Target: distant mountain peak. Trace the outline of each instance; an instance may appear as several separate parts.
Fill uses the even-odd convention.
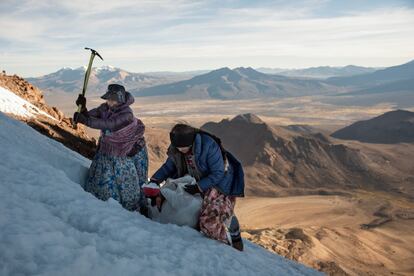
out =
[[[84,71],[82,72],[86,71],[87,67],[88,66],[81,66],[76,68],[68,67],[64,67],[60,70],[75,71]]]
[[[368,120],[356,122],[333,133],[330,135],[333,137],[346,140],[357,140],[362,142],[387,144],[402,143],[410,143],[414,142],[414,112],[403,110],[394,110]]]
[[[251,67],[238,67],[233,70],[238,71],[253,71],[258,72]]]
[[[233,71],[228,67],[224,67],[214,70],[213,70],[209,73],[217,72],[224,73]]]
[[[253,75],[251,74],[258,75],[256,74],[264,75],[263,73],[259,72],[251,67],[239,67],[237,68],[236,68],[232,71],[240,72],[238,73],[249,75]]]
[[[414,60],[406,63],[377,70],[373,72],[366,72],[366,73],[347,76],[340,76],[328,78],[326,82],[332,84],[339,86],[359,87],[357,88],[364,89],[370,86],[372,87],[378,85],[404,80],[413,79],[414,73]]]
[[[113,72],[118,71],[125,71],[121,69],[110,65],[103,65],[105,66],[96,67],[92,67],[92,70],[96,72],[107,71]],[[60,71],[86,71],[87,67],[88,66],[81,66],[79,67],[74,68],[70,67],[64,67],[59,70],[58,69],[58,73]]]
[[[396,120],[397,119],[402,120],[414,118],[414,112],[409,111],[400,109],[398,109],[396,110],[390,111],[383,114],[377,117],[378,118],[388,118]]]
[[[95,69],[97,72],[102,71],[110,71],[112,72],[117,71],[121,71],[121,69],[115,67],[110,65],[103,65],[105,66],[96,67]]]
[[[217,78],[227,77],[225,78],[234,80],[242,78],[241,77],[239,73],[232,70],[228,67],[224,67],[212,71],[208,73],[197,76],[196,76],[192,79],[197,80],[202,80],[205,82],[209,82],[213,80],[217,80]]]
[[[231,122],[244,121],[242,122],[257,124],[264,124],[264,120],[263,122],[257,115],[251,113],[248,113],[244,114],[238,115],[231,120]]]
[[[75,69],[71,67],[63,67],[57,71],[56,72],[56,73],[60,72],[64,72],[69,71],[78,70],[78,68]]]

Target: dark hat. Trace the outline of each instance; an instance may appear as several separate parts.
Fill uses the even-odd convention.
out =
[[[177,133],[171,132],[170,135],[171,144],[175,147],[187,147],[192,146],[193,143],[195,138],[196,133],[195,132],[187,133]]]
[[[125,103],[126,101],[126,92],[124,86],[117,84],[109,84],[108,87],[107,92],[102,96],[100,97],[103,99],[110,100],[114,100],[118,102],[119,103]]]

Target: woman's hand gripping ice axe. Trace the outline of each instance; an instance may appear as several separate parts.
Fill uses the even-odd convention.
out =
[[[82,92],[79,96],[76,102],[77,106],[78,104],[78,109],[75,113],[73,119],[73,128],[75,129],[77,128],[77,124],[78,122],[82,122],[85,116],[81,112],[86,110],[86,100],[85,95],[88,83],[88,82],[92,68],[93,61],[96,55],[97,56],[103,61],[103,59],[99,53],[95,50],[90,48],[85,47],[86,50],[90,50],[91,52],[88,67],[85,73],[84,82]]]

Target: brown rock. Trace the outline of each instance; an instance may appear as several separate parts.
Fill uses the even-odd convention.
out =
[[[31,119],[20,118],[16,118],[27,123],[27,124],[43,134],[51,138],[60,142],[69,148],[88,158],[92,158],[94,156],[96,148],[96,140],[88,136],[83,125],[78,125],[77,129],[72,128],[72,119],[65,117],[63,113],[55,107],[51,107],[46,104],[42,93],[40,90],[17,75],[9,76],[3,73],[0,77],[0,86],[1,86],[11,91],[20,97],[26,100],[41,110],[50,115],[53,119],[41,115]]]

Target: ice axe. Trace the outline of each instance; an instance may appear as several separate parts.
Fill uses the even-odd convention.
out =
[[[85,74],[83,87],[81,95],[85,96],[86,90],[87,88],[88,82],[92,68],[93,61],[96,55],[97,56],[103,61],[103,59],[99,53],[96,50],[86,47],[85,46],[85,50],[90,50],[91,52],[91,53],[87,70],[86,70]],[[75,117],[73,123],[73,128],[76,129],[77,127],[77,121]],[[78,105],[78,109],[77,111],[78,113],[81,112],[82,105]]]

